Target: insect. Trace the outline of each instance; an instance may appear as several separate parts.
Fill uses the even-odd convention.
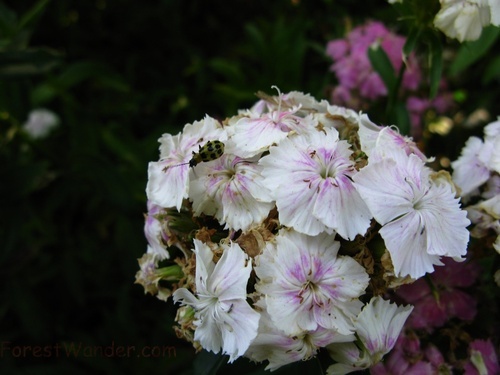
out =
[[[173,167],[189,164],[190,167],[194,167],[198,164],[202,162],[206,162],[210,161],[215,160],[222,156],[224,152],[224,144],[220,141],[216,140],[209,141],[202,146],[200,144],[198,152],[192,152],[192,157],[190,161],[186,163],[183,163],[172,166]]]

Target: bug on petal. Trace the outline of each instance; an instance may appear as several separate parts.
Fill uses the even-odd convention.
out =
[[[192,167],[196,166],[199,162],[206,162],[218,159],[224,152],[224,143],[217,140],[209,141],[204,145],[199,147],[198,153],[193,152],[193,157],[189,162],[189,166]]]
[[[202,162],[208,162],[217,159],[223,155],[224,151],[224,144],[220,141],[216,140],[212,140],[201,146],[200,144],[198,152],[192,152],[192,157],[190,161],[186,163],[183,163],[171,166],[171,167],[175,167],[183,165],[189,164],[190,167],[194,167],[198,164]]]

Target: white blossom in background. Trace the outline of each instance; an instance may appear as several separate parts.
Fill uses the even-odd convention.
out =
[[[490,172],[488,166],[483,163],[479,156],[484,144],[480,138],[476,137],[470,137],[466,143],[465,147],[462,151],[460,158],[451,163],[453,170],[453,180],[459,187],[463,195],[466,196],[474,192],[477,188],[485,183],[490,178]]]
[[[281,230],[276,238],[275,244],[268,244],[263,253],[259,257],[254,271],[259,279],[256,285],[257,291],[266,297],[267,310],[275,326],[289,335],[294,335],[304,331],[314,331],[319,327],[335,330],[342,334],[347,335],[353,332],[352,318],[358,314],[363,304],[357,299],[363,294],[368,284],[369,278],[364,268],[351,258],[337,255],[340,245],[331,235],[323,234],[312,237],[289,230]]]
[[[461,190],[464,197],[469,200],[473,199],[475,203],[467,207],[468,216],[472,223],[471,236],[477,238],[484,238],[491,234],[496,234],[496,238],[492,245],[494,250],[500,253],[500,136],[500,118],[484,127],[484,139],[473,136],[468,139],[459,158],[451,163],[453,170],[453,181]]]
[[[330,354],[338,363],[330,366],[327,371],[327,375],[344,374],[354,371],[366,369],[381,361],[384,355],[386,354],[394,347],[405,322],[413,309],[413,306],[397,306],[379,297],[373,297],[369,303],[365,306],[354,322],[356,334],[362,344],[361,349],[355,343],[335,343],[328,346]]]
[[[178,165],[184,163],[189,163],[192,157],[192,152],[197,152],[199,147],[204,145],[208,140],[225,140],[226,136],[225,132],[220,123],[207,115],[202,121],[197,121],[192,124],[186,124],[182,132],[174,136],[165,133],[159,140],[160,144],[160,160],[157,162],[150,162],[148,168],[148,181],[146,189],[148,199],[154,203],[165,208],[176,207],[179,211],[182,204],[183,199],[188,198],[190,174],[192,171],[188,164]]]
[[[491,24],[498,26],[500,25],[500,0],[440,0],[441,5],[441,9],[436,15],[434,21],[434,26],[439,29],[449,37],[458,39],[460,42],[477,40],[480,36],[483,28]]]
[[[434,270],[433,265],[441,265],[440,256],[454,257],[456,261],[466,254],[469,235],[466,227],[470,224],[465,211],[461,210],[451,186],[443,183],[437,184],[431,180],[431,172],[419,157],[414,154],[407,155],[403,149],[394,149],[390,156],[384,157],[377,161],[371,162],[353,177],[356,187],[368,206],[375,219],[383,226],[380,233],[390,254],[396,276],[409,276],[416,279]]]
[[[199,342],[206,350],[216,353],[222,352],[230,356],[230,362],[243,355],[256,336],[260,315],[250,307],[246,300],[246,287],[252,268],[247,256],[238,245],[234,243],[224,246],[224,253],[216,265],[213,260],[213,253],[209,246],[196,239],[194,240],[196,259],[196,296],[186,288],[177,289],[173,295],[174,302],[179,302],[183,305],[189,305],[195,309],[196,327],[194,339]]]
[[[35,139],[42,138],[46,137],[54,128],[58,126],[60,121],[58,116],[53,112],[47,109],[42,108],[38,109],[35,109],[30,112],[27,121],[23,124],[23,128],[31,137]]]

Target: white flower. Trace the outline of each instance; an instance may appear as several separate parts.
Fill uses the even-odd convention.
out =
[[[258,259],[258,265],[254,268],[259,279],[255,289],[265,296],[269,314],[277,328],[291,335],[305,331],[313,331],[320,327],[337,330],[340,334],[350,334],[353,330],[351,319],[357,315],[362,305],[358,298],[364,291],[368,284],[369,278],[365,270],[353,259],[347,256],[338,256],[339,244],[331,235],[323,234],[312,237],[298,233],[292,230],[281,230],[274,244],[269,243]]]
[[[491,174],[494,170],[497,174],[500,170],[500,121],[496,121],[486,126],[484,130],[485,136],[484,142],[480,139],[473,136],[468,139],[463,149],[459,158],[451,164],[453,168],[453,181],[460,187],[463,196],[474,195],[477,189],[491,178]]]
[[[372,365],[370,356],[367,351],[362,351],[353,343],[347,343],[340,345],[333,345],[330,351],[329,349],[330,356],[338,362],[328,367],[327,371],[327,375],[342,375],[350,373],[350,372],[363,370],[368,368]]]
[[[250,307],[246,300],[246,289],[252,266],[247,256],[238,244],[222,245],[224,250],[221,258],[216,265],[213,261],[213,253],[207,245],[196,239],[194,240],[196,259],[196,297],[186,288],[177,289],[173,294],[174,302],[180,302],[184,305],[190,305],[195,309],[196,327],[194,339],[199,342],[204,349],[217,353],[221,351],[230,356],[230,362],[244,354],[252,341],[256,337],[260,315]]]
[[[428,272],[433,272],[433,265],[441,265],[440,256],[454,257],[456,261],[466,254],[469,234],[466,228],[470,223],[466,216],[466,212],[461,209],[451,187],[442,179],[435,183],[431,180],[430,171],[419,157],[413,154],[408,155],[402,150],[395,150],[391,156],[367,165],[354,176],[355,185],[377,221],[383,226],[380,233],[391,256],[396,276],[410,276],[416,279]]]
[[[374,363],[380,361],[384,355],[388,353],[394,346],[404,325],[405,322],[413,310],[413,306],[409,305],[405,306],[398,306],[378,296],[372,298],[359,315],[355,322],[356,333],[366,349],[369,353]]]
[[[360,117],[358,133],[362,150],[369,156],[369,162],[379,160],[395,149],[403,149],[407,155],[414,154],[424,161],[428,160],[426,156],[421,152],[411,138],[401,135],[395,128],[379,126],[370,121],[366,114],[362,114]]]
[[[485,145],[484,149],[480,152],[479,156],[485,165],[487,165],[490,170],[495,172],[500,173],[500,119],[487,125],[484,130],[485,137],[484,144]],[[499,6],[500,9],[500,3]]]
[[[343,374],[358,370],[366,369],[379,362],[394,346],[402,329],[405,322],[414,308],[410,305],[403,307],[399,307],[379,297],[373,297],[370,302],[366,305],[358,316],[354,323],[357,336],[363,345],[361,350],[351,343],[336,343],[328,346],[331,357],[339,363],[331,366],[327,371],[328,375],[339,374]]]
[[[51,111],[43,108],[39,109],[35,109],[30,112],[26,123],[24,123],[23,128],[31,137],[36,139],[46,137],[59,123],[59,119],[57,115]]]
[[[148,253],[152,253],[157,255],[159,260],[169,259],[170,255],[166,248],[166,243],[168,243],[168,235],[165,228],[162,225],[162,221],[159,220],[158,216],[163,214],[161,207],[152,203],[151,201],[147,201],[148,211],[145,222],[144,231],[149,244]]]
[[[299,334],[292,335],[288,335],[274,325],[270,316],[266,310],[265,303],[261,300],[256,304],[263,309],[259,325],[259,333],[244,355],[254,361],[261,362],[267,360],[270,362],[266,367],[266,370],[273,371],[284,365],[299,361],[304,361],[314,357],[317,353],[318,349],[332,343],[353,341],[355,339],[354,335],[342,335],[334,330],[329,330],[319,327],[314,331],[304,331]]]
[[[244,157],[251,157],[266,151],[273,144],[277,144],[282,140],[286,138],[291,131],[301,131],[301,129],[306,129],[310,127],[310,118],[304,119],[294,114],[299,110],[299,106],[282,112],[280,106],[277,110],[257,116],[243,117],[234,125],[232,131],[234,132],[231,139],[236,145],[234,152],[239,156]]]
[[[484,145],[481,139],[474,137],[470,137],[462,150],[461,156],[455,161],[451,163],[453,170],[453,180],[461,190],[463,196],[472,194],[475,190],[489,179],[490,173],[489,169],[479,157],[479,155]]]
[[[189,176],[191,169],[188,164],[180,165],[178,164],[188,163],[192,157],[192,152],[197,152],[199,147],[211,140],[225,140],[226,136],[222,126],[214,119],[206,116],[203,120],[188,124],[184,127],[183,132],[173,136],[169,134],[165,134],[159,139],[160,145],[160,161],[156,162],[150,162],[148,169],[148,181],[146,189],[147,195],[149,200],[158,205],[165,208],[176,207],[179,211],[183,200],[188,197],[189,181]]]
[[[488,3],[490,7],[491,17],[491,24],[496,26],[500,26],[500,0],[488,0]]]
[[[262,158],[259,163],[264,167],[262,174],[265,179],[264,183],[272,193],[272,197],[276,202],[279,214],[280,223],[293,228],[302,233],[313,235],[326,231],[331,234],[335,231],[345,239],[352,239],[358,234],[364,234],[370,223],[371,216],[367,207],[353,186],[352,178],[357,172],[350,157],[351,153],[349,144],[345,141],[340,141],[337,130],[329,128],[322,131],[314,131],[285,139],[277,146],[270,148],[270,154]]]
[[[254,162],[242,159],[233,155],[226,154],[213,162],[200,165],[197,169],[198,178],[193,179],[190,184],[189,196],[193,203],[194,214],[199,215],[203,213],[214,216],[221,224],[226,224],[226,228],[245,231],[253,225],[257,225],[265,219],[274,205],[274,203],[259,201],[254,197],[267,195],[267,188],[262,184],[260,172],[263,168]]]
[[[497,5],[493,4],[498,2],[498,0],[440,0],[441,4],[441,8],[434,20],[434,25],[448,36],[457,39],[461,42],[466,41],[472,41],[479,38],[483,28],[491,23],[498,24],[498,12]]]

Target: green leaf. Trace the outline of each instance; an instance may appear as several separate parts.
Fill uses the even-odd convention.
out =
[[[413,27],[410,31],[405,43],[403,47],[403,52],[405,60],[406,58],[414,49],[420,37],[421,33],[421,29],[418,27]]]
[[[390,97],[393,94],[397,87],[397,78],[395,74],[394,68],[389,58],[384,50],[378,45],[368,48],[368,56],[374,70],[379,74],[387,89]]]
[[[61,56],[58,52],[44,48],[39,48],[35,49],[29,49],[21,51],[6,51],[0,53],[0,77],[13,77],[37,75],[47,73],[60,64],[61,60]]]
[[[395,124],[396,123],[399,129],[401,134],[406,135],[410,135],[410,132],[411,126],[409,114],[404,103],[399,102],[395,105],[394,110],[394,116],[396,120]]]
[[[495,79],[500,80],[500,56],[496,56],[498,57],[493,58],[487,66],[482,79],[482,83],[486,85],[487,84],[488,84]]]
[[[7,37],[11,37],[15,32],[17,21],[17,16],[15,12],[14,12],[6,6],[0,2],[0,35],[2,40]]]
[[[464,43],[459,50],[450,68],[450,75],[455,76],[483,57],[493,45],[500,35],[500,28],[498,27],[490,26],[483,29],[481,36],[478,40]]]
[[[102,85],[102,86],[113,89],[117,91],[125,92],[129,92],[129,87],[117,73],[104,63],[91,61],[82,61],[69,66],[58,78],[58,84],[67,89],[83,82],[89,79],[94,79]]]
[[[430,39],[429,50],[429,62],[430,70],[429,74],[430,84],[430,98],[434,98],[437,94],[438,91],[443,69],[442,46],[441,42],[436,36]]]
[[[20,30],[24,28],[35,21],[41,14],[44,9],[45,9],[47,5],[51,0],[39,0],[31,9],[22,16],[18,25],[18,29]]]

